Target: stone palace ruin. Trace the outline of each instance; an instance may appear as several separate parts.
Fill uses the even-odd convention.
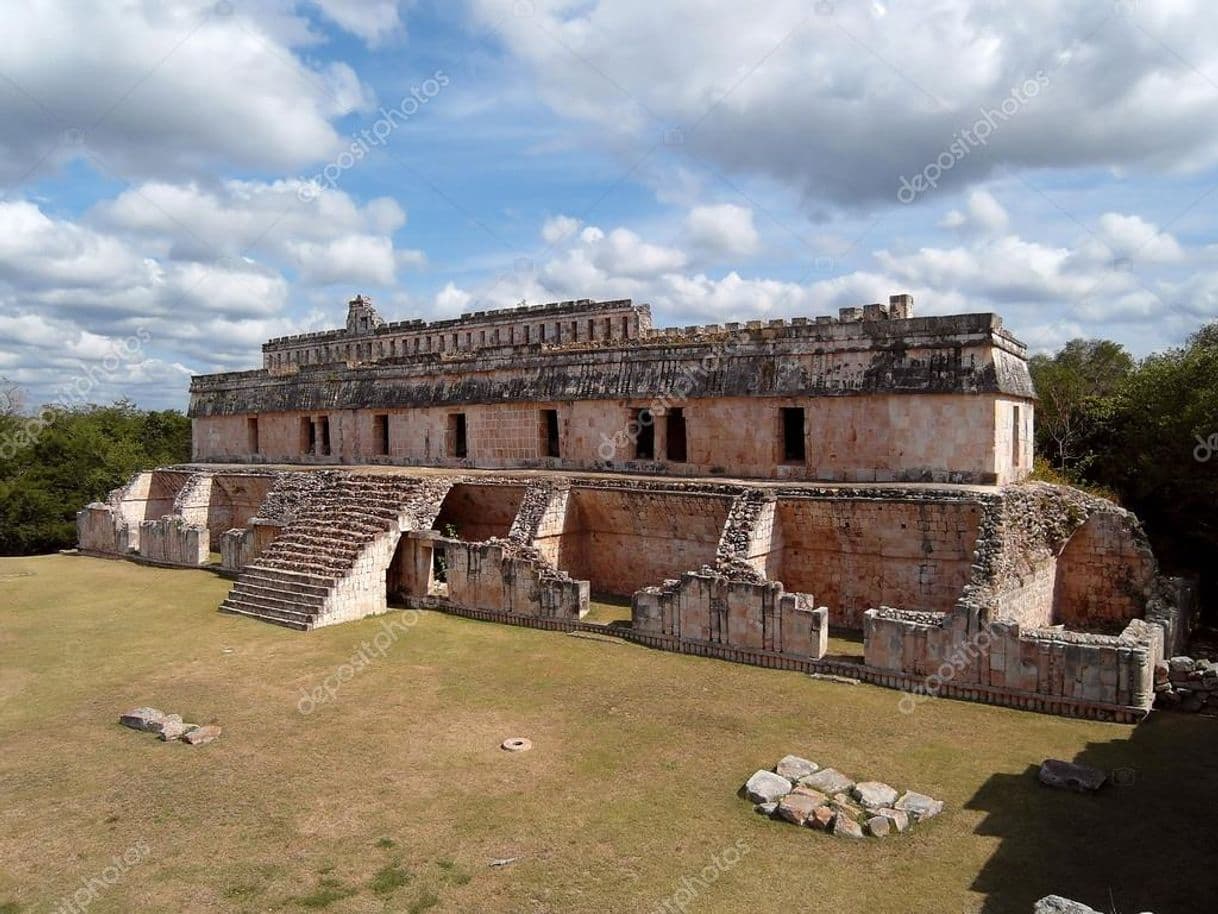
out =
[[[1065,487],[1023,482],[1031,469],[1034,396],[1024,347],[993,313],[915,318],[911,296],[899,295],[830,317],[658,329],[644,304],[581,301],[480,312],[438,322],[385,322],[364,297],[350,301],[346,328],[270,340],[259,370],[195,377],[190,391],[195,463],[145,472],[77,516],[81,551],[173,566],[211,566],[236,580],[222,610],[303,630],[383,613],[393,604],[555,630],[608,629],[583,620],[594,597],[630,600],[630,619],[607,630],[652,647],[778,668],[845,676],[905,690],[904,702],[941,695],[1064,714],[1135,722],[1152,706],[1154,664],[1175,652],[1187,634],[1195,595],[1182,580],[1162,577],[1136,517],[1108,502]],[[829,632],[862,633],[861,657],[828,654]]]

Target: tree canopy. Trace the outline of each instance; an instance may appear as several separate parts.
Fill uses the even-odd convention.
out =
[[[99,499],[141,469],[190,460],[190,420],[177,411],[145,411],[124,400],[108,406],[92,405],[60,410],[45,410],[37,416],[23,415],[18,391],[11,400],[0,394],[0,554],[27,554],[51,551],[75,545],[75,513],[86,504]],[[0,378],[0,392],[14,389]]]

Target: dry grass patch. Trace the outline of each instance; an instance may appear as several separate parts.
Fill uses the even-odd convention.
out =
[[[808,677],[428,613],[388,651],[307,715],[298,710],[299,699],[380,630],[377,618],[302,634],[214,612],[229,583],[206,572],[152,569],[120,562],[56,556],[0,560],[5,598],[0,612],[0,905],[46,911],[141,840],[150,852],[89,906],[90,912],[323,910],[328,911],[652,912],[729,846],[747,847],[743,861],[698,895],[689,911],[721,912],[817,909],[899,914],[1027,911],[1037,896],[1058,891],[1106,908],[1109,889],[1121,911],[1180,912],[1218,890],[1208,848],[1187,826],[1218,801],[1215,721],[1159,715],[1137,730],[949,701],[931,702],[903,715],[895,691],[814,681]],[[945,815],[905,837],[854,844],[764,820],[735,795],[745,777],[789,752],[946,799]],[[1048,755],[1136,771],[1135,785],[1090,798],[1038,788],[1031,767]],[[119,712],[144,703],[224,725],[224,736],[203,748],[163,742],[116,725]],[[508,754],[497,747],[508,735],[529,737],[533,751]]]

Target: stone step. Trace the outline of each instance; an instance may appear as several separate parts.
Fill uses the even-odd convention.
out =
[[[285,618],[281,618],[259,609],[230,603],[226,600],[219,608],[220,612],[242,616],[260,621],[267,622],[300,631],[309,631],[312,627],[311,622],[307,622]]]
[[[325,596],[317,594],[301,594],[286,590],[275,590],[238,581],[230,591],[229,598],[240,598],[252,602],[264,602],[274,605],[280,605],[290,609],[302,608],[320,610],[325,601]]]
[[[251,564],[242,570],[241,577],[252,576],[261,576],[269,580],[291,582],[302,587],[317,587],[328,593],[337,581],[336,577],[295,570],[267,567],[260,564]]]
[[[224,601],[224,605],[235,606],[250,612],[257,612],[288,621],[296,621],[310,624],[320,615],[320,611],[307,611],[296,608],[267,605],[262,602],[241,598],[234,599],[231,596]]]

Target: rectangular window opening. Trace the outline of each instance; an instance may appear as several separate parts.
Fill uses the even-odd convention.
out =
[[[542,422],[541,432],[543,443],[543,453],[548,458],[560,458],[560,442],[559,419],[557,410],[551,409],[541,410]]]
[[[682,408],[670,408],[666,418],[667,455],[670,462],[686,462],[687,457],[686,425]]]
[[[315,447],[315,428],[312,419],[308,417],[302,417],[300,421],[300,449],[302,454],[306,455],[313,454]]]
[[[1013,408],[1012,431],[1012,466],[1019,467],[1021,463],[1021,411],[1020,406],[1016,405]]]
[[[387,456],[390,452],[389,427],[389,416],[385,414],[373,416],[373,434],[375,450],[376,455]]]
[[[467,458],[468,454],[466,415],[462,413],[449,414],[448,423],[449,455],[454,458],[463,459]]]
[[[806,458],[805,433],[805,408],[792,407],[782,409],[783,458],[785,462],[792,463],[804,462]]]
[[[646,460],[653,460],[655,456],[655,423],[654,416],[649,409],[639,409],[634,412],[634,426],[637,430],[637,435],[635,439],[635,459]]]
[[[247,434],[248,452],[255,455],[260,453],[258,419],[254,417],[247,418]]]
[[[320,431],[320,452],[322,456],[331,456],[331,448],[330,424],[328,416],[324,416],[319,419]]]

